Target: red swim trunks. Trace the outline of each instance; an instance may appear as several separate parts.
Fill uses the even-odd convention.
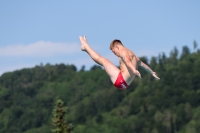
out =
[[[114,86],[118,88],[119,90],[123,90],[127,88],[128,86],[122,75],[121,71],[118,76],[116,82],[115,80]]]

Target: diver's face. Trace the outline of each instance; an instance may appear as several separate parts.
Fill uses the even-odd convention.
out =
[[[112,51],[115,55],[119,57],[119,50],[118,46],[115,45],[112,49]]]

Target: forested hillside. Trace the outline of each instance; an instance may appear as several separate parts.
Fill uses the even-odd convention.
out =
[[[112,84],[109,78],[103,69],[98,66],[93,66],[89,71],[84,71],[84,65],[79,72],[75,66],[63,64],[53,65],[49,64],[37,66],[33,68],[19,70],[3,74],[0,78],[0,133],[50,133],[52,128],[52,111],[54,104],[57,99],[62,99],[68,108],[66,117],[67,123],[73,123],[74,127],[74,133],[200,133],[200,50],[191,50],[185,45],[180,52],[175,48],[170,52],[169,58],[163,53],[157,57],[153,57],[148,61],[146,57],[141,57],[141,60],[149,65],[158,74],[161,80],[157,82],[150,74],[139,68],[143,79],[136,78],[126,90],[122,91],[117,90]]]

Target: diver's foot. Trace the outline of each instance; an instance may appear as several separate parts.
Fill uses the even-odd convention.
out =
[[[79,36],[79,37],[81,44],[81,49],[82,51],[86,51],[86,49],[87,45],[88,45],[86,40],[86,36],[82,37],[83,36]]]

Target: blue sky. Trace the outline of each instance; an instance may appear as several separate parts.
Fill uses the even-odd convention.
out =
[[[36,0],[32,1],[22,0],[7,0],[0,2],[0,58],[1,62],[0,67],[0,75],[4,73],[24,68],[30,68],[41,63],[60,64],[60,63],[69,64],[74,64],[79,68],[84,64],[88,69],[95,64],[86,53],[81,51],[78,36],[81,35],[86,35],[89,43],[91,47],[103,56],[107,58],[116,65],[118,65],[118,59],[109,49],[110,42],[114,39],[120,39],[126,47],[131,49],[137,56],[146,56],[149,58],[163,52],[167,54],[176,46],[180,51],[183,45],[188,45],[192,51],[194,39],[200,45],[200,0],[168,0],[138,1],[134,0],[120,1],[113,0],[103,1],[96,1],[90,0],[80,1],[76,0],[72,1],[66,0],[61,0],[57,1],[53,0]]]

